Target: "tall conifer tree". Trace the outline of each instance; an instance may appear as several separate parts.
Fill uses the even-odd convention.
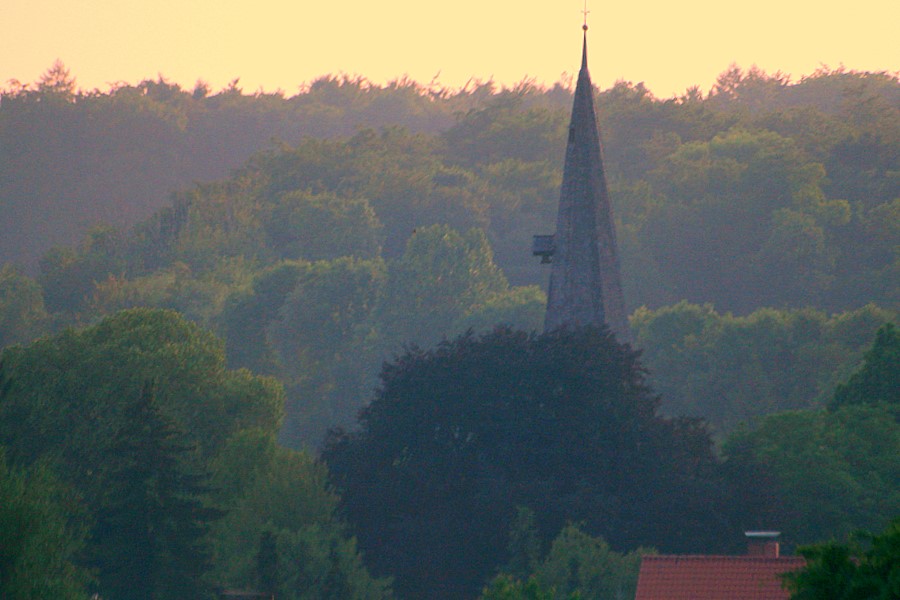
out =
[[[105,504],[99,513],[96,531],[100,592],[105,597],[127,600],[202,598],[205,592],[201,578],[209,566],[209,556],[202,542],[210,522],[219,516],[219,512],[204,505],[203,498],[206,491],[202,477],[195,473],[187,460],[192,448],[182,443],[176,427],[159,409],[153,383],[146,383],[138,399],[125,408],[123,422],[111,445],[109,489]]]

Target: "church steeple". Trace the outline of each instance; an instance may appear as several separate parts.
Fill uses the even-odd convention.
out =
[[[544,262],[552,262],[544,330],[549,331],[562,327],[607,324],[621,341],[630,341],[630,336],[624,304],[613,220],[593,102],[593,88],[588,70],[586,32],[585,24],[582,60],[574,95],[557,220],[557,233],[553,236],[535,236],[534,254],[542,256]]]

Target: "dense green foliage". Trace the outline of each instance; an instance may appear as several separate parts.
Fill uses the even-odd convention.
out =
[[[499,576],[493,580],[489,586],[482,593],[481,600],[553,600],[553,595],[548,591],[542,588],[536,579],[532,578],[525,582],[519,581],[506,576]],[[566,600],[578,600],[577,596]]]
[[[724,450],[733,463],[752,465],[772,478],[770,482],[762,478],[759,485],[770,485],[769,493],[779,498],[781,527],[786,539],[794,543],[808,543],[833,537],[840,539],[858,528],[877,529],[900,512],[900,414],[897,409],[884,406],[848,406],[834,411],[816,410],[785,412],[767,416],[754,429],[738,430],[728,441]]]
[[[33,600],[45,598],[64,600],[88,600],[87,586],[91,574],[77,562],[83,549],[86,535],[72,490],[64,485],[42,464],[26,469],[8,465],[4,452],[0,449],[0,598],[7,600]]]
[[[117,82],[106,92],[78,90],[73,76],[58,62],[33,86],[12,81],[0,94],[0,203],[9,217],[0,224],[0,262],[15,261],[32,266],[53,245],[72,245],[98,221],[128,227],[166,205],[169,192],[195,182],[221,178],[275,138],[296,144],[303,136],[328,137],[352,134],[361,127],[404,126],[417,131],[436,131],[452,124],[454,112],[472,106],[476,92],[444,95],[439,102],[432,101],[432,95],[413,82],[399,81],[380,88],[363,80],[328,76],[316,80],[291,98],[281,93],[244,94],[236,83],[214,94],[200,81],[193,90],[185,90],[161,77],[131,85]]]
[[[213,578],[220,583],[239,588],[251,588],[272,592],[278,598],[373,600],[391,597],[387,581],[370,578],[363,564],[354,540],[348,536],[347,529],[338,516],[338,497],[329,487],[326,468],[306,454],[277,446],[272,436],[258,430],[246,430],[233,438],[221,455],[214,461],[212,482],[214,500],[228,513],[213,525],[212,548],[216,561]]]
[[[637,346],[643,349],[643,361],[650,372],[649,381],[662,398],[662,409],[666,414],[700,416],[708,420],[722,436],[740,424],[773,412],[822,406],[830,401],[834,387],[848,376],[880,327],[896,318],[895,314],[872,306],[831,316],[814,309],[790,310],[759,309],[744,317],[718,313],[709,305],[702,306],[683,302],[657,310],[640,309],[631,317]],[[897,358],[892,360],[886,347],[872,360],[883,373],[879,375],[886,394],[896,392],[890,381],[896,380]],[[885,345],[890,337],[887,331],[883,336]]]
[[[731,466],[758,476],[758,485],[779,498],[777,514],[787,539],[793,543],[811,543],[818,540],[842,538],[859,529],[878,530],[900,513],[900,412],[897,402],[895,382],[900,364],[896,358],[898,342],[895,325],[888,323],[880,328],[859,369],[836,387],[827,409],[789,411],[769,415],[749,426],[745,424],[729,437],[723,449]]]
[[[319,446],[329,426],[349,426],[374,385],[379,360],[409,342],[434,343],[449,332],[490,328],[499,321],[531,329],[539,326],[543,313],[543,295],[534,288],[511,288],[493,261],[491,250],[480,230],[474,229],[462,234],[443,225],[418,229],[402,255],[393,261],[347,257],[309,262],[302,260],[280,261],[258,273],[249,289],[231,295],[217,320],[227,342],[229,364],[277,376],[285,385],[288,395],[288,416],[281,439],[293,445]]]
[[[372,337],[372,319],[385,279],[385,266],[380,259],[365,261],[342,258],[329,262],[303,263],[297,265],[297,275],[292,291],[284,298],[276,318],[267,323],[266,339],[277,361],[277,373],[290,393],[289,417],[283,432],[283,438],[295,440],[320,440],[325,427],[349,421],[359,408],[359,400],[371,386],[366,360],[372,361],[372,351],[368,346]],[[235,347],[240,344],[236,338],[229,337]]]
[[[33,86],[14,84],[0,93],[0,262],[0,291],[0,442],[9,461],[0,463],[0,584],[10,597],[83,598],[87,589],[111,598],[202,596],[215,584],[266,590],[285,598],[386,598],[389,582],[367,574],[353,532],[369,563],[411,597],[474,597],[496,573],[485,598],[605,597],[625,591],[639,543],[671,551],[726,549],[739,526],[782,527],[789,542],[813,542],[864,527],[876,531],[898,513],[897,312],[900,295],[900,82],[895,74],[821,71],[795,83],[754,70],[729,69],[707,96],[694,89],[679,98],[656,99],[641,85],[619,83],[597,96],[629,308],[647,379],[634,353],[596,332],[554,337],[491,329],[500,322],[528,332],[541,327],[546,274],[528,253],[531,234],[553,231],[571,92],[564,86],[437,90],[402,81],[382,87],[364,81],[324,77],[295,94],[244,94],[235,83],[215,95],[202,83],[187,91],[162,79],[83,92],[59,63]],[[276,445],[316,448],[330,427],[348,427],[378,381],[378,365],[392,354],[358,432],[334,434],[326,453],[345,495],[343,510],[324,466],[307,453]],[[867,550],[839,548],[808,557],[872,579]],[[704,424],[660,415],[709,418],[728,460],[716,459]],[[138,508],[159,498],[159,513]],[[129,579],[136,565],[153,567]]]
[[[91,588],[107,599],[209,597],[215,584],[248,588],[261,584],[257,570],[245,568],[247,548],[269,533],[275,541],[270,560],[281,597],[326,598],[389,598],[388,583],[369,578],[354,542],[335,513],[336,499],[327,484],[325,470],[305,454],[275,447],[283,406],[283,389],[272,379],[226,368],[223,342],[173,311],[133,309],[115,314],[95,325],[4,350],[0,374],[0,436],[12,466],[3,472],[4,509],[0,537],[22,541],[3,546],[8,552],[0,569],[9,569],[11,585],[23,586],[41,570],[33,585],[61,586],[59,593],[9,597],[83,597],[87,567],[98,575]],[[67,497],[47,486],[50,471],[55,472]],[[319,579],[324,569],[330,574],[327,584]],[[36,518],[46,520],[45,528],[34,525]]]
[[[642,554],[649,552],[642,548],[624,554],[613,551],[603,539],[590,536],[573,525],[567,525],[553,541],[547,555],[535,571],[535,577],[547,588],[553,591],[553,598],[561,600],[573,594],[584,600],[614,600],[633,597],[635,593]]]
[[[864,357],[864,364],[851,376],[847,382],[839,385],[835,391],[832,406],[838,407],[847,405],[872,404],[883,403],[900,407],[900,332],[893,323],[888,323],[877,331],[875,341]]]
[[[894,519],[880,534],[858,533],[850,544],[830,542],[800,548],[799,552],[807,561],[807,565],[802,569],[784,576],[793,600],[887,600],[900,597],[900,519]]]
[[[487,84],[459,91],[427,90],[407,81],[381,87],[358,80],[323,78],[293,97],[242,94],[235,86],[212,96],[203,86],[188,92],[162,80],[89,93],[78,92],[62,66],[56,66],[35,86],[14,86],[1,93],[0,197],[16,218],[4,222],[2,258],[33,264],[49,247],[29,247],[32,239],[70,246],[99,221],[125,228],[162,209],[142,234],[153,238],[188,229],[200,245],[180,250],[181,260],[192,266],[210,252],[246,252],[266,238],[275,256],[316,260],[324,256],[309,248],[304,232],[351,236],[357,252],[370,252],[381,238],[388,258],[398,255],[413,229],[441,222],[460,230],[484,227],[502,268],[516,285],[541,282],[526,252],[531,233],[552,228],[571,94],[559,85],[547,89],[526,85],[498,91]],[[706,97],[694,90],[680,98],[656,99],[643,86],[620,83],[597,97],[621,235],[628,305],[666,305],[685,299],[744,314],[761,305],[798,306],[813,303],[833,312],[873,302],[888,306],[896,300],[900,132],[897,78],[881,73],[818,72],[794,84],[754,70],[731,69]],[[166,210],[168,192],[191,183],[220,177],[266,147],[273,135],[288,143],[261,153],[225,182],[176,193],[173,211]],[[89,281],[123,274],[114,266],[76,262]],[[45,270],[59,269],[75,257],[47,262]],[[313,231],[303,230],[309,219],[328,224]],[[27,233],[39,223],[45,229],[40,237]],[[78,209],[49,210],[61,204]]]
[[[49,317],[45,310],[42,290],[36,282],[18,272],[10,265],[4,265],[0,270],[0,348],[19,343],[31,341],[45,329]]]
[[[417,232],[409,240],[404,254],[391,265],[384,299],[379,312],[380,327],[388,347],[396,348],[405,343],[429,346],[439,341],[440,336],[452,332],[457,321],[470,315],[496,297],[507,293],[509,288],[506,278],[493,261],[492,251],[482,230],[473,229],[462,235],[446,226],[434,226]]]
[[[426,345],[473,327],[483,331],[500,322],[528,329],[540,327],[546,273],[529,254],[530,236],[553,231],[571,94],[563,85],[496,90],[488,84],[452,92],[403,82],[381,87],[359,80],[323,78],[292,97],[243,94],[235,85],[214,95],[201,85],[189,92],[162,80],[81,93],[62,65],[56,65],[34,86],[12,85],[0,98],[0,200],[7,209],[0,256],[41,263],[36,282],[5,267],[0,282],[0,342],[26,341],[61,324],[90,323],[119,309],[144,306],[174,309],[227,338],[229,366],[251,368],[278,377],[287,388],[289,417],[283,439],[296,446],[318,447],[328,427],[349,424],[375,381],[376,366],[411,341]],[[664,411],[709,417],[722,434],[746,418],[765,412],[816,405],[855,362],[873,324],[894,320],[890,312],[863,321],[859,344],[838,332],[851,330],[821,316],[793,312],[809,305],[833,314],[873,303],[889,311],[897,310],[900,128],[898,78],[886,74],[821,71],[794,83],[758,71],[733,68],[705,96],[694,89],[680,98],[656,99],[641,85],[620,83],[596,96],[618,228],[627,305],[658,310],[683,300],[716,307],[699,349],[682,340],[676,357],[652,335],[642,335],[654,384],[666,399]],[[38,222],[46,233],[26,237],[66,244],[49,250],[21,239]],[[60,223],[46,221],[62,202],[80,217]],[[354,324],[332,331],[325,323],[347,317]],[[638,334],[647,327],[648,313],[638,313]],[[765,305],[792,312],[753,313]],[[94,226],[109,214],[114,226]],[[265,146],[274,134],[283,141]]]
[[[727,546],[731,528],[738,528],[736,516],[745,508],[722,476],[708,435],[700,423],[684,419],[667,420],[656,415],[656,399],[646,387],[636,353],[617,344],[609,332],[589,329],[533,336],[501,328],[479,337],[466,335],[427,351],[412,348],[382,369],[380,391],[361,414],[359,432],[333,435],[324,455],[341,491],[347,513],[375,570],[396,575],[396,590],[407,598],[458,598],[478,592],[495,566],[510,561],[505,542],[519,505],[533,509],[540,537],[546,540],[572,519],[582,520],[586,531],[604,536],[617,549],[653,543],[668,551],[694,551]],[[553,549],[540,573],[552,586],[562,585]],[[569,535],[558,544],[573,545]]]
[[[209,557],[203,541],[211,522],[219,516],[217,511],[204,506],[205,487],[203,479],[184,464],[186,455],[193,449],[181,443],[179,432],[160,411],[153,386],[148,384],[137,399],[126,403],[120,428],[114,434],[106,459],[107,474],[103,499],[97,512],[94,530],[95,553],[99,574],[99,589],[107,596],[123,600],[154,600],[160,598],[201,598],[205,595],[202,577],[209,568]]]
[[[624,554],[613,551],[602,537],[591,537],[573,524],[566,525],[552,542],[544,558],[539,560],[539,540],[536,531],[532,530],[529,538],[536,542],[522,556],[522,526],[533,527],[533,514],[529,509],[520,508],[511,533],[510,547],[511,561],[503,571],[482,593],[482,600],[545,598],[549,600],[615,600],[634,597],[642,555],[653,552],[643,548]]]
[[[121,424],[126,406],[140,396],[147,382],[155,382],[159,404],[201,458],[216,454],[232,434],[246,427],[278,428],[282,415],[282,391],[274,380],[226,369],[223,342],[172,311],[136,309],[115,314],[94,326],[80,330],[68,329],[55,337],[42,339],[29,346],[8,348],[3,354],[4,374],[11,384],[0,408],[0,434],[11,459],[29,461],[48,454],[63,463],[67,475],[92,487],[103,488],[93,463],[101,464]]]

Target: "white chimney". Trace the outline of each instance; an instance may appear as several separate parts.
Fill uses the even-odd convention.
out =
[[[748,539],[748,555],[769,558],[778,558],[780,555],[780,546],[778,540],[781,532],[775,531],[746,531],[745,535]]]

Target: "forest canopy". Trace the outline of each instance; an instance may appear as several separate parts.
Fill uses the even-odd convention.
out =
[[[4,350],[0,366],[0,538],[4,542],[0,564],[0,596],[7,598],[84,598],[100,596],[117,600],[210,598],[216,584],[269,590],[284,598],[348,598],[378,600],[391,597],[389,582],[371,578],[337,511],[337,498],[329,486],[325,469],[308,454],[277,446],[275,439],[283,416],[283,389],[277,381],[245,371],[226,369],[223,342],[171,310],[135,309],[121,312],[94,325]],[[314,590],[298,588],[297,581],[317,577],[323,563],[330,568],[331,577]],[[263,570],[251,562],[261,552],[269,557]]]
[[[0,557],[0,583],[30,594],[31,567],[38,564],[60,597],[128,599],[143,590],[162,598],[209,595],[214,584],[301,598],[453,597],[539,597],[620,595],[633,589],[637,562],[649,544],[665,552],[730,550],[740,526],[784,528],[788,544],[818,542],[863,527],[880,531],[898,511],[897,322],[900,274],[900,81],[897,74],[822,70],[798,81],[734,66],[706,94],[694,88],[679,98],[657,99],[641,84],[621,82],[596,94],[635,348],[620,345],[604,330],[541,335],[547,273],[529,253],[531,236],[554,230],[571,86],[497,88],[489,83],[443,91],[406,81],[380,86],[345,77],[323,77],[295,96],[179,87],[162,78],[85,93],[60,63],[36,83],[0,89],[0,493],[4,523],[37,518],[44,525],[29,532],[0,527],[12,555]],[[36,557],[40,544],[54,544],[57,552]]]
[[[323,77],[295,96],[244,93],[236,86],[213,94],[204,89],[184,90],[162,79],[91,92],[77,91],[70,76],[50,70],[43,83],[0,90],[0,201],[7,213],[0,231],[0,261],[21,263],[32,276],[42,256],[42,273],[54,280],[77,266],[87,293],[108,274],[136,276],[134,264],[83,264],[80,254],[108,254],[117,237],[84,237],[97,224],[113,225],[128,239],[127,229],[138,224],[143,236],[186,225],[197,240],[176,255],[192,267],[215,255],[247,254],[311,260],[383,249],[386,259],[399,255],[414,228],[436,224],[484,229],[502,269],[514,285],[540,284],[543,278],[526,253],[530,234],[552,230],[571,92],[561,84],[548,88],[525,84],[502,90],[487,83],[461,90],[431,90],[409,82],[378,86],[359,79]],[[794,307],[813,305],[834,312],[873,303],[890,308],[897,298],[897,199],[900,195],[900,83],[895,75],[823,70],[798,81],[733,67],[706,96],[696,90],[679,98],[656,99],[640,84],[621,82],[596,96],[619,231],[628,306],[665,306],[684,299],[743,314],[761,306]],[[308,247],[302,227],[305,218],[334,224],[331,249]],[[53,247],[79,245],[74,251],[45,255]],[[343,230],[344,243],[368,245],[368,249],[335,246]],[[219,182],[191,187],[194,181]],[[243,246],[234,237],[250,236]]]
[[[540,328],[547,274],[528,253],[531,235],[553,231],[571,91],[562,83],[549,88],[526,84],[501,90],[484,83],[462,90],[433,90],[408,82],[380,87],[359,79],[324,77],[295,96],[244,93],[238,88],[185,90],[162,79],[85,94],[59,64],[38,85],[7,88],[0,97],[0,200],[5,208],[0,257],[22,263],[0,270],[0,342],[20,343],[68,324],[90,323],[121,309],[145,306],[174,309],[225,337],[228,364],[275,376],[285,384],[289,408],[283,441],[317,448],[329,426],[348,426],[375,384],[378,365],[409,342],[431,344],[472,327],[484,331],[501,322],[528,330]],[[664,412],[707,417],[723,435],[745,419],[776,410],[821,405],[832,386],[853,368],[878,326],[895,318],[900,292],[900,164],[900,83],[896,75],[823,70],[798,81],[735,67],[722,74],[713,90],[657,99],[641,85],[622,82],[596,95],[614,204],[626,300],[654,385],[662,394]],[[674,312],[696,313],[693,328],[660,336],[659,328]]]

